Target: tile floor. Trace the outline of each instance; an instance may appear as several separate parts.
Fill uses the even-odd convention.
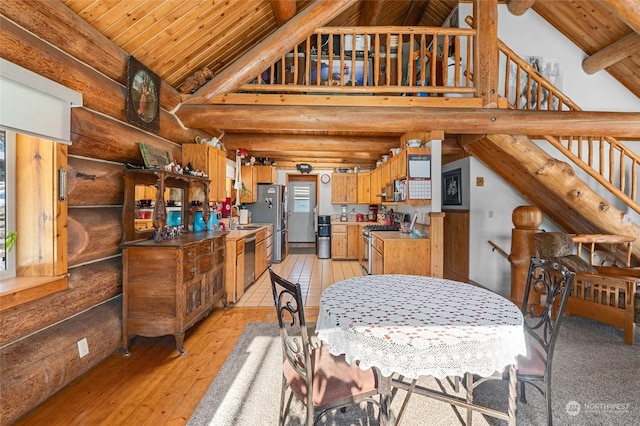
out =
[[[363,273],[358,261],[333,261],[329,259],[320,259],[314,254],[289,254],[281,264],[273,264],[274,272],[292,282],[301,283],[303,295],[306,293],[305,307],[319,306],[321,292],[329,286],[338,281],[356,276],[361,276]],[[273,299],[268,271],[266,271],[245,292],[235,305],[239,307],[273,306]]]

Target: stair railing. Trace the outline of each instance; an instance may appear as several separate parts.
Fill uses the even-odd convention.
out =
[[[543,138],[632,209],[640,213],[638,186],[640,178],[640,157],[615,138],[604,136],[534,135],[533,137]],[[501,69],[500,74],[502,90],[501,96],[506,98],[511,108],[519,109],[559,111],[583,111],[573,101],[558,89],[532,65],[520,57],[499,40],[498,44]]]

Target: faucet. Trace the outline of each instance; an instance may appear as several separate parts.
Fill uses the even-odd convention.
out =
[[[232,217],[233,215],[234,208],[237,209],[236,216],[240,216],[240,206],[236,205],[232,205],[231,209]]]

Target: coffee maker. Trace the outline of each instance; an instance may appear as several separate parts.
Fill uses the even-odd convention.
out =
[[[371,204],[373,205],[369,205],[369,212],[368,210],[367,220],[370,222],[377,222],[378,209],[378,205],[377,205]]]

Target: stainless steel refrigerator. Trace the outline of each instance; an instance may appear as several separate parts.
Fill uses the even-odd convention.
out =
[[[266,184],[258,184],[258,201],[255,203],[247,204],[246,207],[251,213],[251,221],[254,223],[273,223],[274,227],[273,263],[280,263],[286,255],[287,228],[286,215],[286,187],[282,185]]]

